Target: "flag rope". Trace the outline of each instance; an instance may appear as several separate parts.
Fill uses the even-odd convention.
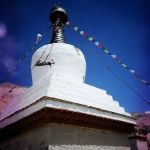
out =
[[[51,27],[52,26],[48,27],[48,29],[41,35],[42,34],[37,34],[36,40],[34,44],[31,49],[24,54],[22,58],[20,58],[17,64],[13,66],[11,71],[7,74],[5,80],[4,81],[8,79],[12,73],[16,71],[17,67],[22,63],[23,63],[24,59],[28,56],[29,56],[29,53],[35,49],[39,43],[43,38],[44,36],[45,38],[45,36]],[[18,86],[14,85],[13,87],[9,88],[9,90],[7,92],[0,96],[0,99],[4,104],[5,102],[3,99]],[[42,58],[44,54],[47,49],[47,46],[41,55],[38,61],[41,59],[42,59]],[[19,80],[21,81],[23,80],[27,77],[29,76],[24,76],[24,77]],[[34,66],[30,69],[33,70],[35,66],[35,65],[34,63]]]
[[[115,54],[114,54],[108,50],[108,49],[103,46],[102,42],[97,41],[94,37],[91,36],[86,32],[80,29],[80,28],[69,22],[67,22],[66,25],[70,27],[75,31],[79,33],[89,41],[91,42],[97,47],[103,50],[103,52],[111,57],[115,62],[119,64],[129,72],[136,78],[145,85],[150,88],[150,82],[144,79],[143,78],[142,76],[138,74],[135,70],[131,68],[126,64]]]
[[[45,38],[45,36],[51,27],[50,25],[43,34],[37,34],[35,43],[33,45],[26,53],[22,55],[22,57],[18,60],[14,66],[12,66],[11,70],[7,73],[2,82],[6,82],[9,78],[16,70],[23,62],[30,54],[38,45],[39,43],[43,38],[44,36]]]

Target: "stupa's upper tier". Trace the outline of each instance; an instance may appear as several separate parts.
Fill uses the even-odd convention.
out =
[[[60,79],[66,81],[79,83],[83,83],[85,78],[86,70],[86,64],[84,56],[82,52],[77,48],[71,45],[63,43],[53,43],[44,46],[40,48],[33,54],[32,61],[32,68],[35,64],[35,66],[32,70],[32,73],[33,85],[37,83],[41,82],[47,78],[51,78],[52,76]]]

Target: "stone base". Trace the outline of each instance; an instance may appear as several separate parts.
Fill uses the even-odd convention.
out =
[[[7,141],[7,142],[3,141],[0,145],[0,150],[129,150],[128,135],[129,134],[116,132],[106,130],[94,129],[92,128],[82,127],[71,125],[62,124],[54,123],[49,123],[47,124],[46,124],[16,136],[8,140]]]
[[[3,113],[3,116],[1,116],[0,125],[0,150],[79,150],[87,150],[102,149],[111,150],[115,149],[122,150],[129,150],[128,135],[130,135],[134,128],[135,122],[131,117],[124,115],[110,112],[88,106],[83,105],[69,102],[64,102],[63,100],[48,98],[50,97],[44,97],[29,105],[23,109],[12,114],[13,115],[8,115],[7,113]]]

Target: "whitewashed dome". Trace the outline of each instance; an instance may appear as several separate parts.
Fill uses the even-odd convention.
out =
[[[53,43],[51,44],[45,45],[38,49],[33,55],[32,59],[32,63],[31,68],[33,68],[32,71],[32,77],[33,85],[34,85],[48,78],[50,79],[52,77],[57,79],[58,78],[62,80],[62,81],[66,81],[79,83],[83,83],[85,78],[86,70],[86,62],[83,53],[77,48],[69,44],[61,43]],[[53,63],[50,65],[41,65],[43,62],[48,63],[48,62]],[[40,60],[40,65],[35,64]]]

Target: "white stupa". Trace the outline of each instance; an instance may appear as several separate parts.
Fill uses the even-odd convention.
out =
[[[108,95],[106,91],[87,84],[85,83],[86,69],[86,63],[85,58],[81,50],[72,45],[64,43],[63,25],[68,19],[65,11],[63,8],[53,7],[50,18],[54,25],[54,29],[51,43],[43,46],[35,51],[32,58],[32,66],[31,64],[32,72],[32,77],[33,83],[32,87],[28,88],[25,92],[13,98],[9,104],[5,109],[1,111],[0,120],[0,129],[23,118],[45,107],[49,108],[62,109],[75,112],[83,113],[96,116],[125,122],[135,124],[129,113],[125,112],[124,108],[119,105],[118,101],[114,100],[111,95]],[[62,16],[58,20],[58,14]],[[16,115],[13,117],[14,113]]]
[[[131,117],[129,113],[125,112],[124,108],[119,105],[118,101],[114,100],[105,90],[94,87],[85,83],[86,69],[86,63],[85,58],[81,50],[72,45],[64,43],[63,29],[64,25],[68,19],[66,12],[61,6],[55,6],[51,12],[50,19],[54,27],[51,43],[43,46],[35,51],[32,58],[32,62],[31,66],[32,70],[32,77],[33,85],[25,90],[24,92],[18,94],[9,101],[8,106],[1,110],[0,119],[0,149],[15,150],[32,150],[42,149],[53,150],[95,150],[99,149],[116,150],[130,150],[130,145],[128,139],[128,135],[134,130],[135,120]]]

